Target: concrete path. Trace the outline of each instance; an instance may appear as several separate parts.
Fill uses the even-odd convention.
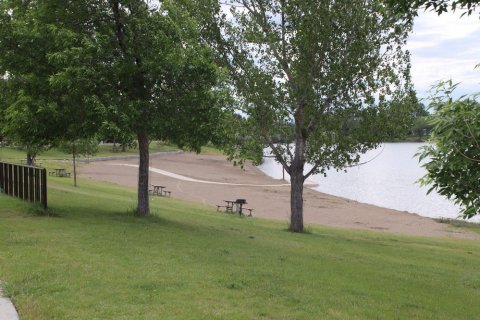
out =
[[[10,299],[2,297],[2,292],[0,287],[0,320],[19,320],[19,317],[15,308],[13,304]]]
[[[176,179],[191,182],[195,182],[208,184],[225,185],[237,186],[268,187],[275,187],[290,186],[290,184],[251,184],[235,183],[231,183],[211,181],[201,180],[188,177],[163,170],[152,167],[148,168],[152,172],[167,176]],[[124,166],[138,168],[138,165],[130,164],[110,164],[117,166]]]

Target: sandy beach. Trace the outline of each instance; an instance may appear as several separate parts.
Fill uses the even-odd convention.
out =
[[[225,200],[242,198],[248,201],[247,207],[254,209],[253,216],[261,218],[281,220],[287,225],[290,213],[290,186],[285,181],[272,179],[250,164],[245,165],[243,169],[226,160],[224,156],[187,153],[169,153],[151,156],[150,165],[150,184],[164,185],[172,192],[172,197],[201,203],[214,209]],[[438,222],[432,219],[405,212],[383,208],[325,194],[312,190],[307,185],[304,191],[304,213],[305,225],[318,224],[335,227],[397,233],[417,236],[440,237],[450,237],[468,239],[480,239],[476,234]],[[80,176],[95,180],[106,181],[126,186],[136,187],[138,174],[137,159],[98,161],[81,167],[79,171]]]

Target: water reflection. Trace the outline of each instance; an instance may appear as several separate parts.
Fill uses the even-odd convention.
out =
[[[440,217],[451,218],[457,218],[460,208],[444,197],[434,192],[427,195],[428,187],[421,187],[416,181],[426,173],[414,155],[423,144],[419,143],[387,143],[376,149],[370,151],[362,156],[361,162],[367,162],[366,164],[348,169],[347,173],[333,170],[328,171],[326,178],[321,175],[312,176],[309,180],[319,185],[314,190],[384,207],[415,213],[424,216],[436,218]],[[264,164],[258,167],[268,175],[278,179],[282,179],[282,169],[272,158],[266,158]],[[477,216],[473,221],[480,221]],[[288,174],[285,175],[288,180]]]

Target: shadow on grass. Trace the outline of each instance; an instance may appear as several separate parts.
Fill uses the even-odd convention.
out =
[[[30,214],[34,216],[43,217],[53,217],[58,218],[63,217],[55,210],[50,208],[44,209],[40,207],[32,207],[27,210],[27,212]]]

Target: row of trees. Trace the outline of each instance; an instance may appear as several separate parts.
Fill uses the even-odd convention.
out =
[[[201,41],[197,23],[182,6],[168,1],[162,2],[161,8],[144,1],[95,1],[39,0],[35,1],[7,0],[0,3],[0,73],[3,77],[1,84],[2,123],[4,135],[18,141],[31,150],[57,143],[60,139],[72,141],[82,138],[88,138],[106,127],[113,126],[128,135],[136,135],[140,157],[138,195],[138,215],[149,215],[148,190],[148,147],[150,139],[172,140],[180,145],[196,150],[207,141],[221,112],[216,101],[216,91],[218,68],[213,62],[213,51]]]
[[[303,182],[312,174],[323,173],[330,168],[341,169],[359,162],[360,155],[396,132],[408,130],[417,101],[410,81],[409,55],[403,48],[411,27],[412,6],[397,7],[380,0],[338,0],[334,1],[272,0],[198,1],[92,0],[71,1],[55,0],[5,0],[0,3],[0,119],[3,135],[22,142],[30,151],[40,146],[49,146],[60,140],[74,140],[91,137],[109,125],[125,134],[136,136],[140,156],[137,213],[144,216],[149,214],[148,191],[148,146],[151,139],[167,140],[197,152],[209,139],[221,147],[232,158],[260,160],[265,146],[291,176],[291,231],[303,232]],[[277,137],[290,137],[294,143],[282,143]],[[312,170],[304,171],[306,162],[313,164]]]

